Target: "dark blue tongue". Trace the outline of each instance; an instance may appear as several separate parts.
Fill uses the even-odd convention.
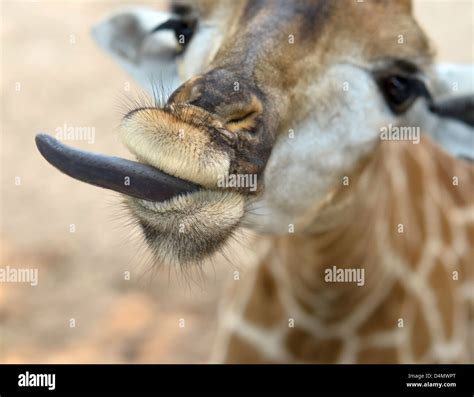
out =
[[[92,153],[68,147],[47,134],[38,134],[35,139],[38,150],[47,161],[62,172],[76,179],[89,184],[119,192],[132,197],[153,201],[164,201],[178,195],[192,192],[198,190],[199,186],[187,181],[169,175],[151,166],[137,162],[115,157]]]

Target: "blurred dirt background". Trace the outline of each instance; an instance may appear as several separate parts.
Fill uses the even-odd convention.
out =
[[[95,144],[80,141],[68,143],[74,146],[125,157],[130,156],[118,142],[116,129],[123,111],[119,104],[129,93],[124,89],[133,82],[112,60],[95,45],[89,33],[92,26],[103,16],[127,3],[107,1],[1,1],[1,137],[0,267],[39,268],[39,285],[0,283],[0,362],[17,363],[85,363],[122,362],[167,363],[204,362],[209,352],[215,330],[216,307],[226,281],[232,279],[234,266],[223,259],[217,259],[201,271],[193,268],[186,276],[177,269],[153,268],[137,232],[126,226],[127,218],[116,195],[72,180],[56,171],[40,157],[34,144],[34,135],[39,132],[53,133],[61,125],[95,127]],[[473,62],[473,0],[421,0],[415,2],[416,14],[437,48],[439,60],[450,62]],[[234,248],[229,256],[236,258],[242,254]],[[157,8],[165,4],[156,1],[147,3]],[[70,224],[75,224],[75,232],[70,232]],[[126,280],[125,272],[130,272],[130,280]],[[76,327],[70,327],[72,318]]]

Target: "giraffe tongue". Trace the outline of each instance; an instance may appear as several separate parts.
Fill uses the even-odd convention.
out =
[[[35,139],[38,150],[47,161],[62,172],[78,180],[97,186],[119,192],[132,197],[153,201],[163,201],[178,195],[195,191],[200,188],[193,183],[176,178],[148,165],[133,161],[84,151],[68,147],[47,134],[38,134]]]

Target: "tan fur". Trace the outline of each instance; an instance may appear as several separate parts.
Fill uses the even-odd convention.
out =
[[[158,203],[128,198],[127,202],[132,214],[142,222],[149,243],[155,255],[164,263],[174,266],[189,262],[197,262],[206,258],[210,252],[214,251],[225,242],[237,227],[244,211],[244,202],[241,195],[231,192],[199,191],[188,195],[176,197],[164,203]],[[216,214],[220,215],[217,220]],[[224,207],[226,212],[222,213]]]
[[[230,162],[228,154],[212,145],[211,138],[207,131],[202,129],[202,124],[207,125],[214,123],[221,128],[219,123],[212,120],[211,116],[199,109],[190,107],[177,107],[168,112],[158,109],[144,109],[136,111],[133,115],[124,119],[120,129],[120,133],[122,141],[132,153],[136,155],[139,160],[154,166],[174,176],[197,183],[210,188],[216,188],[219,176],[228,175]],[[182,120],[190,117],[192,111],[192,121]],[[199,123],[193,122],[199,119]]]

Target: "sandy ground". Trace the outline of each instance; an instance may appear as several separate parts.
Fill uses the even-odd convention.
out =
[[[207,358],[215,330],[216,307],[226,279],[231,279],[234,266],[222,260],[186,276],[173,269],[151,270],[146,249],[141,245],[138,233],[125,225],[127,220],[116,195],[74,181],[57,172],[40,157],[34,145],[34,135],[41,131],[53,133],[59,125],[95,127],[95,143],[71,142],[75,146],[122,156],[129,156],[117,139],[116,128],[123,111],[120,100],[130,93],[123,90],[132,80],[96,47],[89,34],[90,27],[107,13],[117,8],[117,2],[65,1],[1,1],[1,185],[0,254],[1,266],[39,268],[39,286],[0,283],[0,362],[201,362]],[[416,12],[438,49],[439,59],[452,62],[473,62],[473,1],[416,1]],[[130,280],[126,280],[125,272],[130,272]]]

